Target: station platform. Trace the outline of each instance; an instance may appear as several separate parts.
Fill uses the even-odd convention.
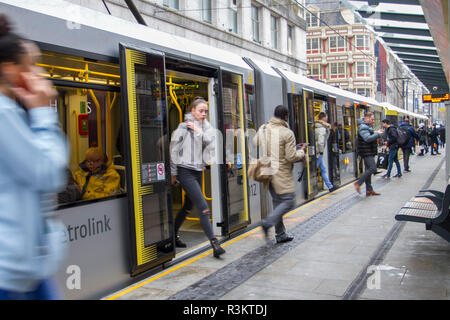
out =
[[[382,179],[383,170],[373,178],[374,189],[382,195],[366,197],[364,184],[361,189],[362,193],[358,194],[351,183],[331,193],[326,193],[286,214],[284,220],[289,233],[294,235],[294,240],[288,243],[276,244],[272,229],[269,242],[265,241],[262,229],[258,227],[227,241],[223,245],[227,253],[219,259],[214,258],[210,250],[164,270],[141,281],[103,298],[107,300],[319,300],[365,300],[370,299],[393,300],[433,299],[450,300],[450,243],[431,231],[427,231],[424,224],[396,221],[394,217],[408,200],[425,187],[443,191],[446,185],[444,155],[431,156],[427,153],[424,157],[412,156],[410,162],[411,173],[404,172],[401,178]],[[394,165],[392,176],[397,172]]]

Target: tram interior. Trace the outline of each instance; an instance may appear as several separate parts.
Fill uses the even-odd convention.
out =
[[[170,137],[184,119],[185,114],[189,112],[189,107],[195,97],[203,97],[209,103],[208,92],[208,85],[207,78],[203,79],[197,76],[182,73],[171,70],[167,70],[166,87],[168,106],[169,129]],[[187,248],[177,248],[177,253],[193,247],[207,240],[199,222],[199,216],[196,208],[194,207],[181,226],[179,232],[180,239],[187,245]],[[185,194],[180,185],[178,183],[172,187],[172,209],[174,222],[179,211],[183,206],[185,199]],[[207,201],[212,213],[211,183],[210,171],[209,167],[203,172],[202,183],[202,191],[204,196]]]

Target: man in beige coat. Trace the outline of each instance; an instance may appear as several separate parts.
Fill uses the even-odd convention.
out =
[[[259,129],[254,141],[258,145],[266,143],[266,149],[270,158],[273,175],[269,187],[272,198],[274,210],[262,222],[262,226],[267,240],[269,227],[275,226],[276,238],[277,243],[290,241],[294,238],[287,233],[282,219],[283,215],[295,206],[295,187],[292,173],[293,163],[300,161],[305,157],[305,145],[297,151],[294,133],[290,130],[287,122],[288,118],[288,109],[281,105],[275,108],[274,116],[265,126],[265,130]]]

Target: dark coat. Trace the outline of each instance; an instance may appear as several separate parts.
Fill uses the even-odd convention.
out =
[[[437,141],[438,135],[439,135],[438,131],[436,127],[434,127],[431,131],[430,135],[429,135],[431,139],[432,142],[436,143]]]
[[[372,128],[361,119],[358,121],[359,125],[358,131],[357,150],[358,155],[362,157],[373,156],[377,155],[377,139],[380,138],[380,134],[374,132],[373,128]]]
[[[397,127],[396,127],[393,125],[391,125],[388,129],[387,127],[386,134],[388,143],[388,147],[391,149],[398,149],[399,147],[398,143],[397,142],[398,135],[397,131]]]
[[[406,130],[410,133],[410,137],[408,143],[402,146],[404,148],[409,148],[414,147],[415,143],[414,144],[414,139],[419,140],[419,136],[418,135],[412,126],[408,123],[402,123],[402,125],[400,127],[401,129],[406,131]]]
[[[418,132],[419,140],[419,144],[422,145],[426,144],[428,141],[428,133],[426,128],[422,127],[423,128],[419,128]]]

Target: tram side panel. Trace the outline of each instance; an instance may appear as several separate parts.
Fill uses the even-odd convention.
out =
[[[255,81],[254,86],[254,94],[253,96],[255,103],[252,113],[254,114],[253,119],[254,130],[257,131],[260,126],[268,121],[272,118],[275,107],[283,104],[283,97],[281,77],[267,64],[248,58],[243,59],[253,70],[254,77]],[[270,194],[264,191],[262,184],[253,180],[249,179],[250,195],[250,208],[252,223],[255,223],[266,217],[272,210],[272,203]],[[257,156],[257,148],[253,144],[253,140],[249,138],[248,143],[253,146],[249,148],[251,152],[249,155],[254,158]]]

